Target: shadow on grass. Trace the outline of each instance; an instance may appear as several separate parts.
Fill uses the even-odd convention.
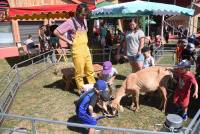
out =
[[[188,116],[191,118],[193,118],[200,108],[200,104],[199,106],[200,102],[200,98],[196,99],[195,100],[192,96],[190,99],[190,103],[188,109]]]
[[[58,80],[50,84],[43,86],[45,88],[56,89],[60,89],[64,91],[67,91],[78,96],[81,96],[77,93],[79,92],[74,91],[77,90],[76,83],[75,85],[75,80],[72,80],[72,82],[68,84],[71,84],[67,86],[66,87],[65,81],[64,83],[63,79],[59,79],[61,80]]]
[[[11,67],[12,67],[16,64],[17,64],[26,60],[27,60],[29,61],[27,61],[23,63],[18,65],[18,67],[25,67],[32,64],[32,62],[33,60],[33,63],[37,61],[41,60],[41,57],[34,58],[32,61],[27,59],[29,58],[28,57],[27,55],[23,55],[25,56],[21,56],[11,57],[5,58],[5,59],[10,66]]]
[[[118,74],[116,77],[117,80],[125,80],[126,78],[126,76]]]
[[[140,104],[151,107],[153,107],[160,110],[162,109],[159,109],[161,104],[162,99],[161,96],[160,96],[158,91],[156,91],[149,95],[140,95],[139,105]],[[200,98],[196,99],[192,98],[192,95],[190,98],[190,103],[188,109],[188,114],[189,118],[193,118],[200,108],[199,102],[200,104]],[[165,115],[170,114],[175,114],[175,105],[173,103],[173,94],[170,94],[168,97],[165,113]],[[128,108],[126,109],[130,109],[130,107],[132,103],[132,95],[128,95],[123,97],[120,103],[122,106]]]
[[[65,84],[63,80],[61,79],[62,80],[58,80],[50,84],[43,86],[45,88],[54,88],[64,90],[62,91],[67,90],[65,88]]]
[[[161,98],[154,95],[157,93],[153,93],[149,95],[140,95],[139,100],[139,104],[142,105],[140,104],[145,105],[150,107],[154,107],[158,109],[159,109],[161,102]],[[129,110],[132,103],[132,95],[130,94],[131,95],[124,96],[121,101],[121,104],[122,106],[128,108]]]
[[[11,57],[5,58],[5,59],[10,66],[11,67],[18,63],[28,59],[28,56],[26,55],[22,56]]]
[[[86,128],[82,128],[78,127],[67,126],[68,129],[75,132],[83,134],[87,134],[88,132]],[[73,116],[68,119],[68,122],[73,123],[81,123],[81,122],[77,117],[76,115]]]

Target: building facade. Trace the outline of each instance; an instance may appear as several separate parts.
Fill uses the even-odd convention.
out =
[[[0,58],[8,57],[17,56],[19,55],[17,45],[15,45],[19,42],[22,42],[26,40],[29,33],[33,36],[33,40],[37,43],[39,43],[38,38],[38,31],[40,26],[43,25],[50,24],[53,19],[57,24],[61,24],[63,22],[69,17],[69,13],[74,12],[75,12],[77,3],[86,2],[90,4],[95,3],[91,0],[80,0],[82,1],[76,0],[3,0],[6,1],[9,5],[9,7],[7,11],[8,15],[7,13],[6,19],[4,16],[4,20],[0,22]],[[0,0],[1,3],[2,0]]]
[[[0,58],[15,56],[19,55],[17,46],[15,45],[19,42],[22,42],[27,38],[28,34],[32,34],[34,40],[38,43],[38,30],[40,25],[46,24],[50,24],[53,19],[57,24],[61,23],[69,17],[69,12],[72,10],[66,10],[61,9],[63,7],[59,7],[60,9],[61,10],[55,11],[50,11],[53,9],[46,9],[44,12],[42,9],[49,7],[57,8],[58,6],[66,5],[71,4],[77,4],[83,2],[90,3],[88,4],[93,4],[104,1],[105,0],[100,0],[96,1],[92,0],[0,0],[0,5],[2,1],[3,2],[7,2],[9,4],[10,12],[5,12],[4,16],[7,16],[5,20],[0,22]],[[187,0],[148,0],[154,2],[159,2],[180,5],[178,6],[190,7],[191,3],[191,1]],[[200,14],[196,13],[196,16],[192,18],[191,24],[194,24],[197,28],[198,26],[200,21],[199,19],[199,15]],[[106,0],[115,3],[121,3],[126,2],[131,0]],[[37,8],[40,8],[41,12],[36,12]],[[28,12],[28,9],[30,12],[30,9],[32,9],[32,13]],[[194,26],[193,28],[192,32],[195,32]],[[46,11],[49,10],[49,12]],[[1,10],[1,5],[0,8]]]

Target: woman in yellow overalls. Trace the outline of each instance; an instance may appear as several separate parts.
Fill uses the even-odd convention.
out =
[[[75,78],[79,93],[85,90],[83,88],[84,83],[83,78],[84,74],[85,74],[88,81],[91,84],[95,83],[94,75],[94,71],[92,63],[92,61],[89,49],[87,43],[88,45],[87,28],[86,16],[88,12],[88,10],[87,5],[82,3],[77,6],[76,12],[76,16],[69,19],[58,27],[54,32],[55,36],[56,35],[61,39],[65,41],[70,44],[71,44],[72,50],[72,57],[75,68]],[[67,37],[66,37],[63,35],[67,32]]]

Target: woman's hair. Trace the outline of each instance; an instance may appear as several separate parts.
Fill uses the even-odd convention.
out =
[[[132,22],[135,22],[137,24],[136,29],[137,31],[140,27],[139,17],[135,17],[129,20],[129,24]],[[129,26],[129,27],[130,27],[131,26]]]
[[[135,17],[133,21],[137,23],[137,25],[136,29],[140,29],[142,24],[141,24],[140,20],[142,19],[139,17],[136,18]]]
[[[30,33],[28,36],[28,39],[32,38],[32,35]]]
[[[78,5],[76,9],[76,14],[87,13],[88,15],[89,11],[88,7],[86,3],[82,3]]]
[[[99,24],[102,26],[104,26],[106,22],[104,21],[103,21]]]
[[[183,43],[182,39],[179,39],[177,42],[177,44],[179,44]]]

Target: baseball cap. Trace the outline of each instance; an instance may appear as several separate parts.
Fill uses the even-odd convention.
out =
[[[107,89],[107,85],[105,81],[101,80],[97,80],[95,84],[94,85],[94,86],[97,90],[104,91]]]
[[[106,61],[104,62],[103,63],[103,74],[109,74],[112,70],[112,63],[110,61]]]
[[[187,60],[182,60],[182,61],[178,63],[177,67],[180,68],[190,68],[191,66],[191,62]]]

